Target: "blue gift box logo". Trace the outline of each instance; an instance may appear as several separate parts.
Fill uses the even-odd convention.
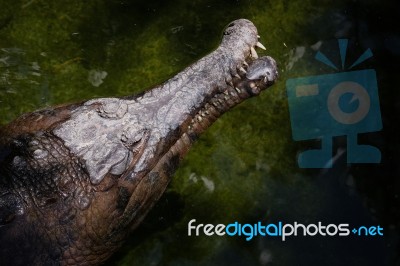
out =
[[[357,140],[357,134],[378,131],[382,129],[376,73],[372,68],[365,70],[353,71],[291,79],[287,80],[286,84],[292,128],[293,139],[297,141],[315,139],[321,139],[321,149],[304,151],[299,155],[298,162],[300,168],[332,168],[332,136],[347,136],[347,163],[381,163],[381,153],[376,147],[368,145],[358,145]],[[347,45],[347,40],[340,39],[339,46],[343,70]],[[316,59],[336,69],[338,68],[326,57],[318,51]],[[369,48],[349,69],[364,61],[373,55]]]

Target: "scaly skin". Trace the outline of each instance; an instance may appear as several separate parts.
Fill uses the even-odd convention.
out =
[[[193,141],[219,117],[235,105],[250,97],[258,94],[273,83],[277,77],[276,61],[269,57],[258,58],[254,49],[258,42],[257,30],[250,21],[242,19],[232,22],[225,30],[221,44],[215,51],[187,68],[168,81],[138,96],[99,99],[41,110],[24,115],[1,129],[0,146],[0,265],[93,265],[102,263],[121,245],[127,233],[137,227],[164,191],[179,162],[189,149]]]

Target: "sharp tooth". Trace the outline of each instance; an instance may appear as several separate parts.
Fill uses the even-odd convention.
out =
[[[245,69],[242,67],[241,66],[239,70],[245,73],[247,73]]]
[[[257,38],[260,38],[260,35],[257,35]]]
[[[237,74],[234,75],[234,76],[240,79],[242,78]]]
[[[252,47],[250,48],[251,52],[251,56],[255,59],[259,58],[258,57],[256,50]]]
[[[249,66],[247,62],[245,60],[243,63],[247,68]]]
[[[264,50],[265,50],[267,49],[263,46],[265,45],[263,45],[259,42],[257,42],[256,46]]]
[[[239,94],[241,92],[239,88],[235,87],[235,89]]]

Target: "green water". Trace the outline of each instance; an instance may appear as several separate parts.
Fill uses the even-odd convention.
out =
[[[0,124],[6,123],[23,113],[48,106],[98,97],[119,96],[137,93],[162,82],[218,46],[224,26],[236,18],[248,18],[257,26],[262,42],[268,49],[260,55],[268,54],[276,58],[280,68],[280,81],[260,96],[247,101],[223,116],[199,139],[179,168],[165,194],[137,231],[130,236],[125,246],[107,264],[114,265],[319,265],[370,265],[378,261],[391,264],[395,262],[398,245],[399,205],[398,170],[393,169],[393,163],[398,157],[395,127],[386,127],[383,135],[384,163],[376,166],[357,166],[339,172],[337,176],[347,175],[350,171],[357,183],[353,188],[361,204],[353,207],[366,213],[365,224],[371,220],[388,228],[386,240],[368,242],[353,252],[351,244],[344,239],[291,241],[287,243],[275,239],[257,238],[246,242],[243,237],[187,237],[187,222],[196,218],[198,223],[269,222],[280,220],[314,223],[325,217],[331,217],[334,222],[348,217],[333,203],[341,194],[326,185],[319,185],[319,171],[298,169],[296,159],[297,153],[314,144],[293,142],[284,82],[289,78],[308,75],[330,70],[312,60],[315,51],[309,47],[319,41],[331,41],[338,37],[360,37],[363,21],[374,35],[384,32],[398,34],[384,15],[397,5],[388,1],[319,1],[315,0],[227,1],[52,1],[30,0],[22,1],[0,0]],[[392,74],[385,62],[391,59],[375,44],[379,58],[369,65],[379,70],[381,102],[385,125],[395,120],[398,93],[391,90]],[[347,27],[346,21],[358,25],[343,36],[336,36]],[[307,48],[303,56],[296,60],[296,50],[300,47]]]

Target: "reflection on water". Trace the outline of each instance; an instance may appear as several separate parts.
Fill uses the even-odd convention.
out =
[[[131,235],[127,243],[110,261],[110,265],[308,265],[395,265],[399,258],[396,252],[399,247],[399,170],[396,161],[399,157],[397,134],[397,116],[400,112],[399,92],[394,81],[400,49],[400,35],[393,22],[399,13],[399,5],[393,1],[336,1],[237,1],[105,1],[64,2],[46,1],[21,1],[1,0],[0,21],[0,122],[5,124],[22,113],[46,106],[96,97],[126,95],[139,92],[145,88],[162,82],[211,50],[218,44],[222,30],[229,21],[243,16],[255,22],[268,53],[280,63],[280,82],[259,97],[245,102],[219,120],[195,145],[173,179],[166,193],[138,230]],[[337,48],[335,38],[348,38],[353,45],[353,50],[348,53],[349,62],[353,62],[361,51],[371,48],[375,56],[362,67],[375,69],[377,73],[384,131],[376,134],[360,136],[360,142],[374,144],[382,151],[382,164],[346,166],[344,159],[346,140],[340,137],[334,139],[335,162],[333,168],[321,172],[317,170],[301,170],[297,167],[296,154],[309,148],[318,147],[319,143],[312,141],[296,143],[292,139],[285,87],[286,79],[335,72],[314,61],[315,52],[321,48],[328,54]],[[258,237],[249,242],[239,237],[187,237],[187,222],[194,218],[203,223],[257,222],[296,221],[306,223],[332,223],[379,224],[385,227],[385,239],[358,239],[303,237],[284,242],[276,239]]]

